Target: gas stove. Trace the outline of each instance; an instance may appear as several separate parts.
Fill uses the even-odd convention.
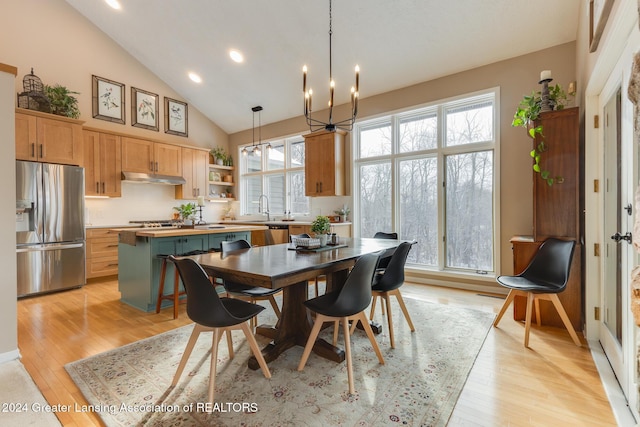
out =
[[[129,222],[132,224],[138,224],[142,227],[147,228],[153,228],[172,227],[176,227],[180,224],[180,220],[135,220]]]

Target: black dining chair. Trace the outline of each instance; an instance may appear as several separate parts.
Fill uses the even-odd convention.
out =
[[[204,332],[213,332],[210,368],[210,374],[208,399],[211,404],[214,400],[218,347],[222,333],[226,333],[229,338],[232,330],[241,328],[253,353],[266,378],[271,378],[271,374],[253,334],[249,327],[248,321],[256,316],[264,307],[246,302],[241,300],[224,297],[220,298],[214,286],[203,269],[195,260],[188,258],[177,259],[173,256],[169,256],[170,261],[174,263],[182,280],[188,297],[187,302],[187,316],[196,323],[172,381],[172,387],[177,384],[200,334]],[[230,357],[233,357],[233,350],[230,342]]]
[[[529,338],[533,306],[535,306],[538,327],[541,323],[539,305],[539,300],[547,300],[553,304],[569,333],[573,341],[578,346],[582,345],[557,295],[565,290],[569,277],[575,242],[550,238],[543,242],[529,264],[522,273],[514,276],[498,276],[497,280],[500,285],[510,289],[509,293],[500,311],[493,324],[495,328],[516,296],[522,296],[527,298],[527,304],[525,320],[525,334],[524,343],[525,347],[529,347]]]
[[[321,276],[317,276],[314,281],[309,281],[309,285],[315,285],[315,297],[319,297],[319,288],[318,281],[319,283],[319,278],[325,277],[325,282],[326,280],[326,276],[322,275]],[[300,233],[302,234],[298,234],[290,235],[289,238],[290,242],[292,242],[297,238],[311,238],[311,236],[307,233]]]
[[[373,237],[375,239],[379,239],[398,240],[398,234],[394,232],[376,232]],[[377,268],[377,272],[383,272],[387,266],[391,258],[390,255],[386,257],[381,257]],[[382,309],[382,314],[385,315],[385,308],[383,304]]]
[[[385,363],[364,311],[371,302],[371,283],[379,257],[378,253],[364,255],[360,257],[349,274],[341,290],[330,292],[318,297],[304,302],[305,306],[310,310],[316,313],[315,322],[305,347],[298,368],[298,372],[303,370],[312,349],[323,324],[327,322],[333,322],[335,327],[334,332],[334,345],[336,344],[338,323],[342,322],[345,341],[345,356],[347,363],[347,369],[350,395],[355,393],[350,342],[349,321],[361,322],[381,365]]]
[[[384,270],[376,270],[372,284],[372,293],[373,299],[370,314],[370,320],[373,320],[378,296],[383,299],[382,307],[384,316],[384,307],[386,304],[386,312],[389,330],[391,348],[395,348],[394,337],[394,333],[390,300],[391,295],[395,296],[412,333],[415,329],[399,289],[404,284],[404,269],[409,252],[414,242],[401,242],[391,257],[387,266]]]
[[[283,291],[280,289],[274,289],[252,286],[227,280],[223,280],[223,285],[229,296],[251,302],[255,304],[258,301],[269,301],[278,319],[280,318],[281,312],[275,300],[275,295]],[[230,252],[237,250],[251,248],[251,244],[247,240],[241,239],[234,241],[225,241],[221,242],[221,252],[222,256],[226,256]],[[252,325],[255,329],[257,323],[256,318],[252,318]]]

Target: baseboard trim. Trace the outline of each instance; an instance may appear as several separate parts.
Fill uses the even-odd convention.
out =
[[[457,282],[444,279],[437,279],[406,273],[405,276],[405,280],[412,283],[424,284],[471,291],[482,293],[505,295],[509,292],[504,288],[493,285],[487,285]]]
[[[20,359],[21,357],[19,350],[20,349],[16,349],[9,352],[1,353],[0,354],[0,364],[2,364],[16,359]]]

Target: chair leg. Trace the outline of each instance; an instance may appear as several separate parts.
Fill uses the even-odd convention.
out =
[[[526,320],[525,318],[525,331],[524,346],[528,348],[529,346],[529,337],[531,324],[531,320],[533,308],[533,300],[535,299],[535,295],[531,292],[528,292],[527,295]]]
[[[358,320],[356,319],[354,320],[352,320],[352,322],[350,330],[350,335],[352,335],[354,333],[358,323]]]
[[[534,304],[536,316],[536,322],[538,327],[542,326],[541,325],[541,321],[540,308],[539,300],[537,297],[534,301]]]
[[[265,378],[271,378],[271,374],[269,369],[263,356],[259,348],[254,335],[251,331],[249,327],[248,322],[242,322],[241,327],[244,333],[252,351],[258,363],[261,368]]]
[[[380,304],[384,307],[386,305],[387,316],[389,332],[390,339],[390,343],[392,348],[395,348],[394,335],[392,316],[389,293],[386,291],[383,295],[383,304]]]
[[[549,299],[553,304],[561,318],[571,337],[573,341],[577,346],[581,346],[581,343],[572,325],[570,320],[567,315],[557,295],[558,294],[548,294]]]
[[[376,306],[376,303],[378,298],[378,294],[375,294],[374,292],[371,307],[371,308],[369,320],[373,320]]]
[[[315,297],[318,297],[319,295],[319,286],[318,279],[316,276],[315,281]]]
[[[494,321],[493,326],[496,328],[502,317],[510,305],[513,301],[515,297],[518,293],[517,291],[512,289],[507,296],[499,313]]]
[[[339,320],[336,320],[334,323],[333,340],[332,345],[335,347],[337,344],[338,335],[339,327]]]
[[[384,360],[381,352],[372,330],[370,325],[367,320],[366,315],[364,311],[352,317],[356,319],[358,318],[363,325],[364,330],[369,339],[376,354],[378,358],[380,364],[384,364]],[[358,320],[354,320],[355,323]]]
[[[226,332],[227,340],[229,355],[230,359],[233,359],[234,357],[233,343],[232,342],[231,330],[227,329]]]
[[[156,313],[159,313],[160,311],[162,300],[162,296],[164,292],[164,283],[166,275],[166,272],[167,260],[165,257],[162,262],[160,273],[159,285],[158,290],[158,296],[156,304]]]
[[[349,327],[347,317],[343,317],[341,320],[343,324],[343,330],[345,341],[345,356],[347,363],[347,367],[349,390],[349,394],[355,394],[355,389],[353,381],[353,371],[351,353],[350,340]]]
[[[220,339],[221,335],[220,328],[214,328],[213,332],[212,345],[212,349],[210,365],[210,373],[209,386],[208,399],[209,403],[213,403],[214,399],[215,389],[215,385],[217,366],[218,343]]]
[[[191,353],[196,343],[200,333],[206,329],[196,323],[192,332],[189,339],[175,374],[172,381],[172,386],[176,385],[185,367]]]
[[[269,301],[275,313],[277,318],[280,319],[281,316],[281,312],[277,304],[273,295],[270,295],[269,297]]]
[[[305,365],[319,333],[321,328],[324,321],[330,319],[325,316],[320,314],[316,314],[316,319],[311,331],[303,352],[300,362],[297,369],[298,371],[302,371]]]
[[[415,328],[413,324],[399,289],[396,289],[393,293],[398,301],[398,302],[406,320],[410,328],[411,332],[415,332]]]
[[[174,287],[173,294],[174,314],[173,318],[176,319],[178,318],[178,312],[179,298],[180,296],[179,291],[179,287],[180,279],[178,270],[174,265]]]

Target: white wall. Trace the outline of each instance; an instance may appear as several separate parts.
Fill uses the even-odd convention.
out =
[[[0,180],[3,184],[0,188],[0,197],[3,201],[4,208],[0,210],[0,223],[5,225],[0,230],[0,268],[2,275],[0,282],[0,322],[2,333],[0,333],[0,363],[17,358],[19,354],[17,340],[17,284],[16,261],[15,211],[12,209],[15,205],[15,132],[14,88],[15,72],[11,67],[0,63]]]

